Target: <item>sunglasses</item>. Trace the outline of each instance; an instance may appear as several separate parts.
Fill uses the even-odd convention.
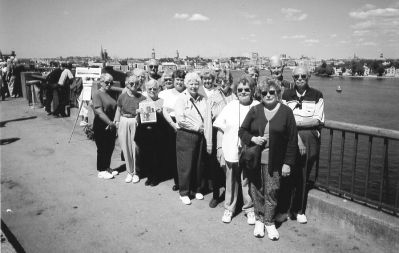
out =
[[[238,88],[237,91],[238,92],[240,93],[244,91],[245,92],[250,92],[251,91],[250,88],[243,88],[245,89],[241,88]]]
[[[133,86],[137,86],[141,84],[138,82],[129,82],[128,85]]]
[[[149,65],[149,68],[152,69],[158,68],[158,66],[156,65]]]
[[[153,88],[147,88],[147,90],[156,91],[159,89],[157,88],[151,87]]]
[[[107,85],[113,85],[113,82],[111,81],[105,81],[104,83]]]
[[[165,82],[172,81],[174,80],[171,79],[164,79]]]
[[[293,79],[299,79],[300,76],[301,78],[302,79],[306,79],[307,77],[307,75],[306,74],[302,74],[300,75],[296,75],[292,76],[295,78]]]
[[[261,94],[262,96],[266,96],[269,92],[270,95],[275,95],[276,94],[276,90],[271,90],[267,91],[262,91]]]

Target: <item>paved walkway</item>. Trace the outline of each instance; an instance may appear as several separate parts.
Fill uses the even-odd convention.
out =
[[[145,187],[143,181],[137,184],[127,184],[123,182],[127,172],[123,172],[113,180],[98,179],[95,167],[96,157],[96,148],[94,142],[87,140],[78,126],[71,143],[67,143],[72,127],[74,118],[58,118],[48,117],[42,109],[30,109],[22,98],[0,103],[1,175],[1,218],[26,252],[270,252],[381,252],[367,241],[337,227],[325,227],[314,217],[309,217],[309,223],[303,226],[293,221],[285,222],[279,229],[281,237],[279,241],[273,242],[266,238],[258,239],[253,236],[253,226],[246,225],[246,219],[241,211],[230,224],[222,224],[223,203],[214,209],[207,207],[212,194],[206,195],[203,201],[194,200],[191,206],[184,206],[179,199],[178,194],[171,190],[172,180],[166,181],[155,187]],[[115,149],[112,166],[116,167],[121,166],[119,149]]]

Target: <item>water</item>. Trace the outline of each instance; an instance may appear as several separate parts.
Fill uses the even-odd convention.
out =
[[[399,101],[399,79],[353,78],[345,77],[321,78],[313,75],[309,80],[309,85],[319,90],[323,93],[325,104],[325,119],[376,127],[399,130]],[[382,178],[384,178],[384,188],[382,196],[382,202],[391,206],[398,202],[399,174],[399,141],[390,141],[388,152],[388,169],[387,174],[383,175],[383,139],[373,138],[371,166],[368,173],[368,137],[364,136],[359,137],[355,174],[353,170],[354,160],[354,134],[347,133],[345,137],[345,151],[341,181],[341,189],[351,193],[353,185],[353,194],[368,198],[379,202],[380,190]],[[326,128],[322,133],[322,141],[318,182],[338,188],[340,183],[341,151],[341,132],[335,131],[333,140],[330,177],[328,181],[328,156],[329,132]],[[292,81],[291,73],[287,71],[283,74],[286,80]],[[369,173],[368,187],[366,195],[366,178]],[[336,90],[339,85],[343,89],[339,94]],[[267,71],[262,71],[261,75],[268,75]],[[234,73],[235,78],[243,73]]]

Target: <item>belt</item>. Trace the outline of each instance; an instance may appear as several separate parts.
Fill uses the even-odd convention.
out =
[[[129,114],[123,114],[120,116],[127,118],[135,118],[136,116],[137,115]]]
[[[178,130],[193,134],[201,135],[203,134],[197,131],[191,130],[180,128],[177,130],[180,131]]]

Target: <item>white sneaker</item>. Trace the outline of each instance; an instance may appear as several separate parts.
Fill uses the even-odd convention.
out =
[[[126,178],[125,181],[127,183],[131,183],[133,179],[133,176],[129,173],[128,173]]]
[[[299,222],[301,224],[306,224],[307,222],[307,217],[303,214],[297,214],[297,222]]]
[[[196,193],[195,196],[196,199],[199,200],[203,200],[204,198],[203,194],[199,193]]]
[[[254,232],[254,236],[258,238],[263,238],[265,234],[264,228],[265,229],[264,223],[258,220],[256,220],[255,225]]]
[[[268,234],[268,238],[271,240],[278,240],[279,238],[279,234],[275,226],[275,225],[267,225],[265,226]]]
[[[187,196],[180,196],[180,200],[181,200],[183,204],[188,205],[192,204],[191,203],[191,201],[189,197]]]
[[[132,180],[133,183],[138,183],[140,180],[139,176],[135,175],[133,175]]]
[[[110,173],[114,176],[118,175],[120,173],[116,170],[111,170],[112,172]]]
[[[106,171],[102,171],[98,173],[98,178],[107,179],[112,179],[113,177],[113,175]]]
[[[230,223],[231,222],[233,213],[230,211],[226,209],[224,212],[222,219],[222,222],[226,223]]]
[[[256,220],[255,217],[255,215],[253,211],[251,211],[247,213],[247,223],[250,225],[254,225]]]
[[[84,126],[88,125],[88,122],[84,121],[81,121],[80,124],[80,126],[84,127]]]

